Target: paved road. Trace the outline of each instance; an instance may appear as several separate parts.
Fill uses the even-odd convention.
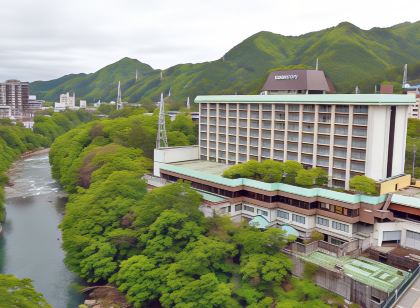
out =
[[[403,296],[398,302],[395,306],[395,308],[420,308],[420,276],[418,276],[416,280]]]

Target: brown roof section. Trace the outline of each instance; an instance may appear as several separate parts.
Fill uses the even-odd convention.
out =
[[[261,91],[274,91],[297,90],[308,90],[323,91],[332,92],[335,90],[330,86],[331,82],[330,80],[329,82],[323,71],[317,70],[286,70],[282,71],[277,71],[271,72],[266,81]]]
[[[380,87],[380,93],[383,94],[393,94],[393,85],[391,84],[381,84]]]

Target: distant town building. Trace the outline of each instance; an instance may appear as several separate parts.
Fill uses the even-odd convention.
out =
[[[87,104],[86,100],[80,100],[79,104],[79,108],[84,109],[86,109],[87,105]]]
[[[28,104],[28,106],[27,111],[33,113],[42,109],[43,105],[45,102],[46,101],[37,99],[36,95],[29,95]]]
[[[380,87],[380,94],[393,94],[394,90],[393,88],[394,88],[392,84],[381,84]]]
[[[331,80],[327,77],[323,71],[319,70],[285,70],[281,71],[275,71],[270,73],[262,89],[261,94],[265,95],[286,94],[316,94],[335,93],[335,89]]]
[[[420,111],[419,113],[420,105],[420,93],[417,91],[407,91],[407,95],[414,95],[416,98],[416,102],[412,105],[409,106],[408,115],[409,119],[410,118],[420,119]]]
[[[76,100],[74,91],[72,95],[68,92],[64,94],[61,94],[60,96],[60,100],[58,104],[56,101],[54,109],[56,112],[65,110],[66,109],[75,109],[76,105],[75,104]]]
[[[28,108],[29,90],[29,82],[22,82],[18,80],[8,80],[5,82],[0,84],[0,106],[2,106],[3,111],[10,108],[10,116],[17,118],[22,118],[24,111]],[[4,107],[8,106],[9,108]],[[1,113],[4,114],[4,112]]]

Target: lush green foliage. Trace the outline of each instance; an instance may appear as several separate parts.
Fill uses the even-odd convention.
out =
[[[128,300],[136,307],[159,305],[166,307],[265,307],[269,304],[281,303],[291,293],[280,289],[279,285],[291,279],[291,261],[281,250],[289,242],[282,230],[274,228],[263,231],[248,226],[236,225],[227,217],[205,218],[199,209],[203,197],[183,182],[168,185],[148,191],[141,177],[151,165],[149,159],[142,154],[150,137],[154,142],[154,134],[142,136],[141,131],[148,132],[153,128],[147,123],[154,117],[143,115],[136,115],[128,118],[119,118],[93,122],[77,128],[58,138],[51,148],[50,155],[54,175],[71,194],[61,226],[63,233],[63,246],[66,252],[65,263],[75,272],[89,282],[112,283],[127,295]],[[168,125],[169,131],[195,137],[195,127],[187,116],[183,115]],[[309,283],[320,295],[309,299],[323,303],[325,292]],[[306,298],[297,296],[289,299],[305,302]],[[291,288],[298,294],[303,291],[296,285]],[[274,162],[267,162],[265,168],[270,167]]]
[[[123,100],[133,103],[141,102],[148,105],[159,100],[160,93],[167,93],[171,88],[171,96],[167,103],[173,108],[184,106],[188,96],[192,99],[199,94],[251,94],[258,93],[269,71],[275,68],[281,69],[302,66],[314,68],[316,58],[319,58],[320,66],[331,78],[339,92],[352,93],[358,83],[363,93],[373,93],[375,84],[385,80],[401,82],[402,66],[409,62],[409,75],[411,79],[416,78],[413,64],[418,63],[419,45],[414,38],[419,31],[420,22],[399,24],[389,28],[374,28],[370,30],[363,30],[349,23],[344,22],[334,27],[298,36],[285,36],[268,32],[256,33],[228,51],[222,59],[196,64],[179,64],[162,71],[146,65],[136,60],[125,58],[92,74],[68,75],[55,80],[31,82],[31,91],[39,97],[48,100],[55,100],[62,91],[74,91],[89,101],[101,99],[107,101],[116,100],[118,80],[121,80]],[[139,80],[135,82],[135,72],[136,68],[141,75]],[[393,67],[397,75],[388,71]],[[164,78],[160,79],[161,71]]]
[[[11,275],[0,274],[0,307],[17,308],[34,308],[51,307],[46,301],[41,293],[36,292],[32,285],[31,279],[19,279]]]
[[[362,175],[358,175],[351,178],[349,184],[351,189],[357,192],[372,195],[378,194],[377,186],[375,180],[372,179],[368,177]]]
[[[38,134],[42,135],[48,138],[51,143],[55,138],[59,136],[82,123],[88,122],[92,120],[92,115],[82,110],[74,111],[67,110],[59,113],[54,113],[50,110],[47,115],[43,114],[36,116],[35,115],[33,131]]]
[[[283,182],[288,184],[304,186],[311,186],[316,185],[321,186],[326,184],[328,180],[327,172],[323,168],[317,167],[318,168],[304,169],[303,167],[299,162],[293,161],[280,162],[272,160],[266,160],[259,162],[253,160],[232,166],[224,171],[223,176],[229,178],[248,178],[270,183],[279,182]]]
[[[406,145],[405,169],[406,173],[413,174],[413,154],[415,148],[416,150],[416,159],[414,163],[414,175],[413,175],[416,179],[420,179],[420,119],[409,119],[408,122],[407,134]]]

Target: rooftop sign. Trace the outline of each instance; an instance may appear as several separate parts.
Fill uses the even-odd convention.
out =
[[[275,75],[274,78],[276,80],[296,80],[298,79],[298,75],[297,74],[294,74],[290,75]]]

